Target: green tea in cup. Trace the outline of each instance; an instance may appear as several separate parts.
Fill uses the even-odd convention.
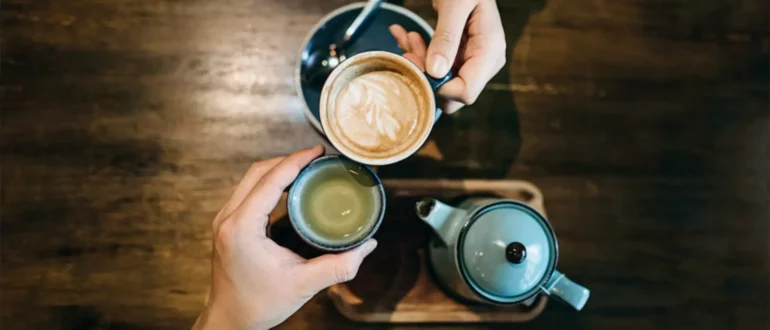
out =
[[[362,243],[372,236],[379,226],[384,214],[385,202],[385,193],[381,182],[374,172],[368,166],[357,163],[343,156],[334,156],[319,157],[302,170],[290,189],[288,199],[288,213],[292,225],[302,239],[314,247],[329,251],[340,251],[352,248]]]

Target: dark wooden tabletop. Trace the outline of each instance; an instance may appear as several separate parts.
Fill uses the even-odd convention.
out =
[[[439,123],[427,148],[442,160],[418,157],[380,171],[386,177],[511,178],[530,180],[542,188],[551,221],[559,236],[561,269],[593,291],[591,299],[582,313],[552,302],[538,319],[515,329],[765,329],[770,327],[770,111],[768,106],[770,37],[767,0],[680,0],[498,0],[508,39],[508,64],[488,86],[476,104]],[[323,15],[349,1],[271,0],[6,0],[2,2],[2,144],[1,329],[188,329],[203,306],[209,283],[210,222],[250,162],[326,142],[306,121],[292,81],[297,52],[306,33]],[[283,324],[282,329],[356,329],[365,327],[345,320],[321,294]],[[409,0],[403,4],[435,24],[436,16],[428,0]]]

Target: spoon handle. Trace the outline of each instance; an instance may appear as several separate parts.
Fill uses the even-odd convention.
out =
[[[354,42],[357,37],[365,30],[367,24],[372,20],[368,19],[374,16],[373,15],[379,8],[383,0],[369,0],[365,6],[353,22],[348,28],[345,32],[343,39],[338,48],[343,48],[350,43]]]

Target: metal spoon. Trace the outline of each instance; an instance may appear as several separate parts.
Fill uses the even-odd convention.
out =
[[[322,85],[325,80],[331,72],[343,61],[347,58],[344,52],[347,47],[354,43],[366,28],[371,19],[380,6],[383,0],[369,0],[365,6],[346,31],[341,41],[337,43],[333,43],[329,45],[328,49],[320,49],[313,51],[304,64],[305,68],[305,73],[303,76],[303,82],[313,85]]]

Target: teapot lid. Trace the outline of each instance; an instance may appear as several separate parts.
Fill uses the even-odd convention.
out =
[[[554,269],[558,253],[558,248],[552,228],[541,214],[523,203],[512,201],[503,201],[486,207],[477,213],[460,235],[460,267],[466,280],[475,291],[490,300],[500,303],[515,303],[526,299],[538,291],[540,286],[549,278]]]

